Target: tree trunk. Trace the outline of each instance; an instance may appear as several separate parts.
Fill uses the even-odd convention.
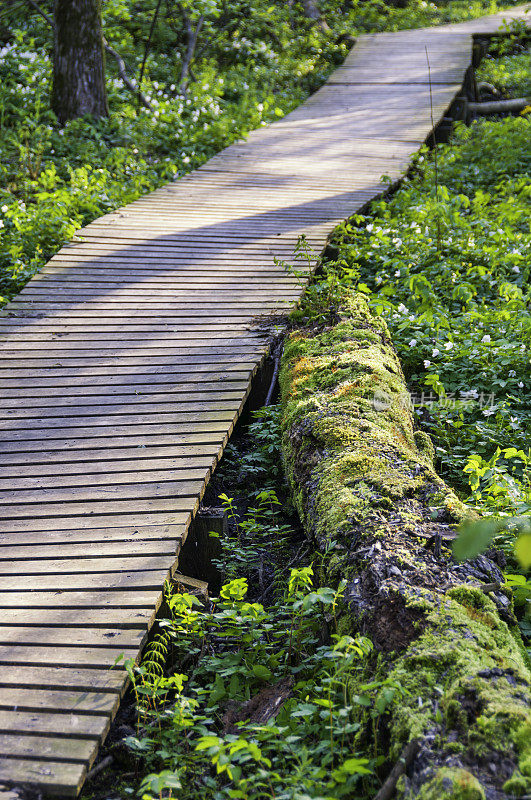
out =
[[[302,4],[306,17],[312,20],[324,33],[329,33],[331,30],[321,13],[317,0],[303,0]]]
[[[485,101],[474,103],[468,103],[468,110],[474,114],[484,116],[499,114],[517,113],[521,111],[525,108],[531,106],[531,97],[524,97],[522,98],[514,98],[505,100]]]
[[[54,16],[55,24],[52,108],[61,123],[88,114],[97,118],[107,116],[108,110],[105,82],[105,73],[100,0],[55,0]]]
[[[505,590],[499,588],[504,579],[498,567],[486,556],[458,566],[446,546],[454,525],[468,511],[434,471],[432,444],[425,433],[415,431],[404,378],[385,323],[371,314],[362,296],[345,296],[329,325],[294,331],[286,341],[281,376],[283,415],[283,452],[293,497],[307,532],[323,551],[323,579],[329,586],[346,578],[346,605],[338,624],[340,634],[364,633],[371,638],[379,654],[376,677],[391,679],[403,694],[380,718],[376,728],[366,727],[380,753],[389,758],[388,771],[411,741],[419,740],[410,764],[397,783],[398,796],[426,800],[500,800],[510,794],[524,794],[531,789],[531,749],[530,676]]]

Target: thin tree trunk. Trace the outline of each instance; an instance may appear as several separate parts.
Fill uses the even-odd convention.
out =
[[[200,16],[195,29],[186,11],[182,10],[187,36],[187,46],[186,53],[184,57],[180,75],[179,86],[182,91],[186,91],[189,76],[194,57],[198,39],[204,20],[204,15]]]
[[[88,114],[97,118],[107,116],[108,110],[105,82],[105,73],[100,0],[55,0],[54,17],[55,25],[52,108],[61,123]]]
[[[302,5],[306,16],[318,25],[318,26],[323,32],[328,33],[332,30],[331,29],[322,15],[317,0],[303,0]]]
[[[103,38],[103,44],[106,52],[110,54],[116,61],[119,74],[121,79],[126,87],[139,101],[144,107],[151,111],[154,110],[148,99],[140,90],[140,88],[128,77],[124,60],[118,52],[108,44],[105,38]]]
[[[355,635],[360,632],[370,636],[379,655],[375,677],[396,688],[397,698],[366,730],[380,754],[390,761],[389,771],[413,739],[419,744],[397,785],[399,798],[494,800],[527,793],[531,787],[530,677],[499,568],[486,556],[464,564],[456,564],[447,545],[454,524],[468,512],[434,471],[432,443],[424,433],[415,431],[404,378],[385,323],[371,314],[363,297],[347,295],[336,307],[328,325],[294,331],[285,343],[281,379],[283,414],[283,454],[293,497],[307,532],[323,553],[322,580],[331,586],[346,578],[345,605],[338,622],[339,633]],[[355,683],[349,689],[356,696]]]

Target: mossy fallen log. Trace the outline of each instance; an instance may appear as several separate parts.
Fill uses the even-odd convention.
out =
[[[393,765],[408,742],[418,738],[419,750],[398,784],[398,796],[428,800],[494,800],[531,791],[531,750],[530,675],[505,591],[484,592],[477,586],[502,583],[502,574],[494,562],[485,556],[464,564],[455,564],[444,541],[468,511],[434,471],[432,444],[426,435],[415,430],[403,373],[384,321],[372,315],[363,297],[346,294],[329,325],[292,331],[286,341],[280,378],[283,409],[283,454],[294,500],[307,533],[324,553],[324,581],[335,582],[347,578],[346,606],[338,624],[342,633],[362,632],[370,636],[380,654],[378,670],[400,682],[406,695],[392,707],[384,724],[379,726],[381,740],[377,744]]]

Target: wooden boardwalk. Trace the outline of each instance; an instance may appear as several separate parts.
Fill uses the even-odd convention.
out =
[[[471,58],[472,32],[497,30],[502,17],[523,16],[520,8],[499,16],[436,29],[364,36],[325,86],[287,117],[223,151],[194,173],[90,224],[31,281],[0,318],[1,353],[0,448],[0,784],[29,783],[51,794],[76,796],[108,730],[126,683],[123,669],[109,670],[120,654],[137,659],[160,601],[163,583],[175,571],[177,551],[245,401],[253,375],[267,353],[267,343],[256,318],[290,310],[301,296],[301,285],[274,262],[274,256],[290,260],[297,238],[304,234],[315,252],[321,252],[333,227],[383,191],[382,174],[396,181],[431,130],[425,45],[430,55],[435,119],[439,120],[458,92]]]

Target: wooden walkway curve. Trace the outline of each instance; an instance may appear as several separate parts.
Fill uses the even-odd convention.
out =
[[[0,448],[0,784],[29,783],[50,794],[76,796],[116,711],[126,683],[124,670],[109,670],[118,655],[137,658],[160,601],[163,583],[176,569],[176,553],[246,399],[252,378],[267,352],[267,341],[253,322],[257,316],[290,310],[301,296],[299,283],[274,262],[274,256],[289,259],[299,236],[304,234],[314,251],[321,252],[333,227],[383,191],[382,174],[396,182],[432,129],[425,46],[430,55],[435,119],[439,120],[459,91],[471,59],[472,33],[496,31],[503,18],[522,17],[522,8],[460,25],[362,36],[345,62],[319,91],[287,117],[223,151],[194,173],[90,224],[35,277],[0,316],[0,423],[3,433]]]

